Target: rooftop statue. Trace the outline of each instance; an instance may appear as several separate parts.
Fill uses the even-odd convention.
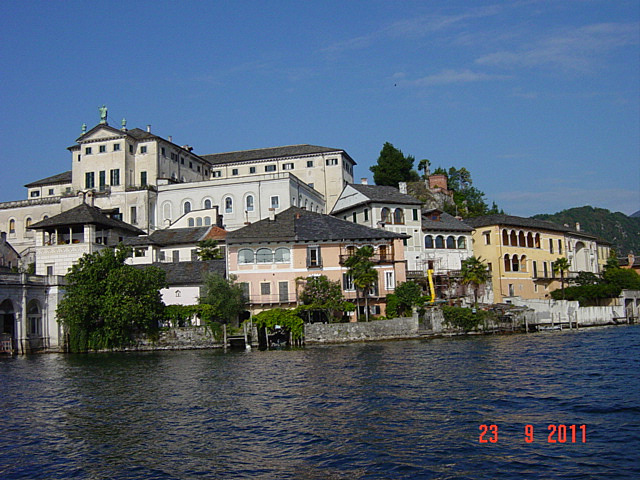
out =
[[[98,109],[100,113],[100,124],[107,124],[107,108],[104,104],[103,106],[98,108]]]

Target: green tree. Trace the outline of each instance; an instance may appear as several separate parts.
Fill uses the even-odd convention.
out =
[[[203,319],[207,325],[216,322],[225,324],[236,322],[240,313],[245,309],[247,300],[241,286],[235,283],[235,278],[233,277],[226,279],[218,274],[208,274],[205,279],[203,295],[199,299],[200,304],[209,306],[203,312]]]
[[[201,260],[209,260],[222,259],[223,257],[222,253],[217,241],[208,239],[209,240],[204,240],[197,243],[196,253]]]
[[[338,281],[331,281],[324,275],[304,278],[305,284],[300,296],[300,299],[303,303],[307,312],[319,312],[329,322],[341,320],[343,311],[351,309],[342,294],[342,290]]]
[[[568,260],[564,257],[559,257],[553,264],[553,272],[560,273],[561,278],[562,298],[564,301],[565,297],[565,282],[564,273],[569,270],[570,265]]]
[[[462,261],[461,270],[461,283],[464,285],[473,285],[474,295],[474,303],[477,307],[478,299],[478,294],[479,286],[486,283],[490,278],[490,274],[487,267],[479,257],[472,256]]]
[[[453,204],[447,204],[444,209],[448,213],[454,215],[459,215],[465,217],[472,217],[502,212],[494,202],[490,208],[485,201],[483,192],[473,186],[473,184],[470,172],[464,167],[458,169],[452,166],[447,170],[439,167],[433,172],[437,174],[444,174],[447,178],[447,185],[449,190],[453,191]]]
[[[422,171],[424,172],[421,177],[424,181],[428,179],[428,171],[431,164],[430,160],[427,159],[423,159],[419,161],[418,166],[418,171]]]
[[[356,302],[359,307],[359,300],[358,293],[362,292],[365,299],[365,309],[366,321],[369,321],[368,302],[369,291],[371,287],[375,285],[377,281],[377,272],[374,268],[374,264],[371,260],[374,252],[372,247],[367,245],[357,249],[355,253],[345,261],[345,265],[348,269],[347,274],[350,275],[356,288]],[[359,311],[358,318],[359,320]]]
[[[294,341],[302,338],[304,331],[304,321],[298,316],[294,310],[289,310],[280,308],[276,308],[261,312],[253,317],[254,324],[258,329],[265,328],[270,332],[273,333],[276,325],[289,332],[292,340]]]
[[[422,287],[414,281],[406,281],[396,286],[393,294],[387,296],[387,314],[403,316],[407,314],[411,314],[413,306],[420,306],[423,302],[423,296]]]
[[[412,168],[415,160],[414,156],[405,156],[402,151],[396,148],[391,143],[386,142],[383,146],[376,164],[370,167],[376,185],[384,185],[398,187],[399,182],[418,181],[419,177],[418,173]]]
[[[124,263],[132,251],[121,246],[116,249],[104,249],[93,254],[85,254],[66,276],[67,284],[64,297],[57,307],[58,321],[62,324],[69,338],[69,347],[72,352],[123,347],[131,344],[135,334],[153,335],[157,331],[159,323],[163,318],[164,308],[159,290],[166,286],[164,272],[154,267],[140,269]]]

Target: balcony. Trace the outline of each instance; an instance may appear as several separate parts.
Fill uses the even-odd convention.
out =
[[[373,263],[378,264],[390,263],[394,263],[395,259],[393,254],[376,254],[369,258]],[[354,255],[352,254],[340,254],[339,262],[343,266],[347,259]]]

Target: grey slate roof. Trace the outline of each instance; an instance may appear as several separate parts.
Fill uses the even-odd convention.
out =
[[[116,229],[128,231],[135,235],[140,235],[145,233],[143,231],[134,226],[119,220],[104,215],[99,208],[90,206],[85,203],[83,203],[71,209],[49,218],[33,224],[29,228],[34,230],[43,229],[51,227],[79,225],[92,224],[112,229]]]
[[[218,274],[226,278],[226,263],[224,259],[220,260],[195,261],[172,263],[160,262],[152,263],[153,266],[165,271],[167,284],[170,286],[191,285],[203,284],[207,274]],[[143,268],[150,265],[135,265],[139,268]]]
[[[148,235],[128,239],[124,242],[128,245],[148,245],[167,246],[174,245],[195,244],[203,239],[211,228],[209,225],[204,227],[193,227],[169,229],[158,230]]]
[[[61,173],[35,181],[25,185],[24,186],[28,188],[49,185],[53,185],[71,183],[72,181],[72,171],[67,171],[62,173]]]
[[[421,220],[422,230],[427,231],[447,231],[468,232],[472,232],[473,228],[464,222],[457,219],[453,216],[445,212],[441,212],[440,210],[428,210],[430,211],[423,212]],[[432,220],[431,215],[429,215],[434,212],[438,212],[440,220]]]
[[[267,148],[203,155],[201,157],[214,165],[261,160],[276,159],[274,158],[317,154],[322,153],[341,153],[351,160],[354,164],[356,163],[344,150],[340,149],[304,144],[296,145]]]
[[[231,232],[227,234],[226,243],[230,245],[249,242],[269,242],[286,241],[291,242],[295,241],[308,242],[333,242],[347,240],[409,238],[405,235],[380,229],[375,229],[336,218],[328,215],[312,212],[295,207],[291,207],[275,216],[275,220],[265,219]]]
[[[367,197],[369,201],[363,202],[338,210],[331,211],[335,214],[362,204],[371,202],[397,204],[416,205],[422,205],[421,201],[410,195],[401,193],[396,187],[389,186],[354,184],[348,184],[354,189]]]

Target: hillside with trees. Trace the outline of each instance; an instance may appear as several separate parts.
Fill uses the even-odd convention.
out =
[[[564,210],[554,214],[539,214],[532,217],[534,218],[551,221],[560,225],[566,225],[572,228],[579,222],[581,231],[596,235],[612,243],[617,255],[623,256],[632,251],[636,254],[640,253],[640,217],[631,217],[619,212],[611,212],[606,209],[585,206]]]

